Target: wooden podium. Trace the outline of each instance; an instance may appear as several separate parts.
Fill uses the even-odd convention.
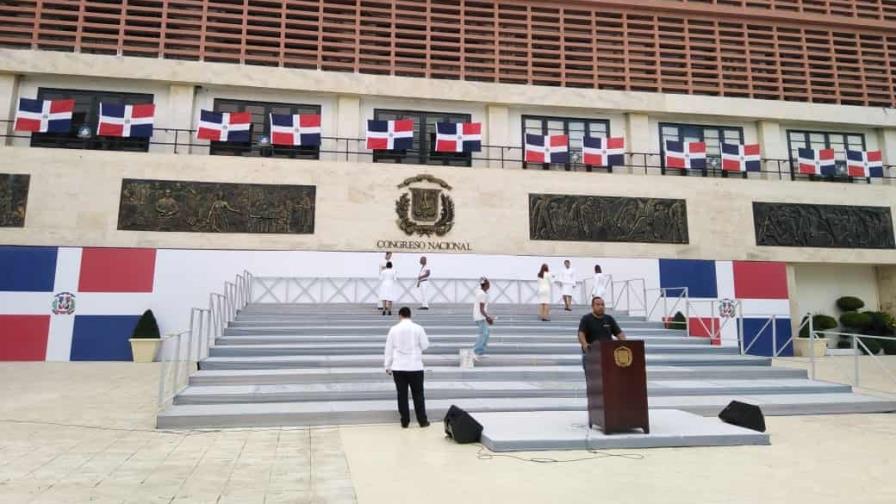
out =
[[[649,431],[644,342],[636,340],[594,342],[591,346],[589,352],[585,354],[585,368],[589,421],[589,427],[596,425],[606,434],[629,431],[641,427],[646,435]]]

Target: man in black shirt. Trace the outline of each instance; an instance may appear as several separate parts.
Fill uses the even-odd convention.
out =
[[[605,314],[605,303],[603,299],[595,296],[592,300],[592,312],[583,316],[581,319],[578,331],[578,339],[582,349],[583,353],[588,352],[592,343],[596,341],[609,340],[615,337],[619,340],[625,340],[626,336],[612,316]]]

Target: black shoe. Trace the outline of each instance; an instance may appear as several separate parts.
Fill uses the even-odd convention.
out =
[[[421,428],[425,428],[430,426],[430,422],[426,420],[424,421],[419,423],[419,425]]]
[[[384,309],[382,312],[382,316],[385,316],[386,315],[386,311]]]
[[[420,307],[419,310],[429,310],[429,307]]]
[[[392,316],[392,312],[393,311],[389,310],[388,315],[391,316]]]
[[[401,427],[406,429],[407,428],[409,427],[409,421],[407,422],[401,422]]]

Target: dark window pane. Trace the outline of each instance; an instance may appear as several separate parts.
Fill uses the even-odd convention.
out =
[[[214,110],[218,112],[247,112],[251,113],[250,142],[210,142],[210,155],[262,156],[308,159],[319,159],[319,147],[315,146],[298,147],[282,146],[276,146],[258,147],[259,139],[263,136],[270,138],[270,114],[321,114],[320,106],[314,105],[275,103],[225,99],[214,99]]]
[[[411,149],[403,151],[373,151],[373,162],[409,163],[420,164],[462,166],[470,166],[472,157],[471,153],[449,153],[435,152],[436,123],[445,122],[456,123],[471,122],[471,115],[430,112],[385,110],[378,109],[374,110],[374,120],[385,120],[410,119],[414,121],[414,137]]]

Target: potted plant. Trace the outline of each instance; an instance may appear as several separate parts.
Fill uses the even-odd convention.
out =
[[[682,312],[678,311],[673,317],[664,317],[664,328],[669,329],[683,330],[687,328],[687,320]]]
[[[146,310],[138,321],[129,340],[131,345],[133,360],[135,362],[145,363],[154,361],[161,343],[160,332],[152,310]]]
[[[794,352],[795,356],[801,356],[806,357],[810,356],[810,337],[808,324],[804,324],[799,333],[799,337],[793,340]],[[815,314],[812,319],[813,331],[825,331],[837,327],[837,320],[832,317],[822,314]],[[811,342],[811,352],[816,357],[823,357],[826,352],[828,339],[823,337],[816,337]],[[806,316],[801,323],[806,321]]]

